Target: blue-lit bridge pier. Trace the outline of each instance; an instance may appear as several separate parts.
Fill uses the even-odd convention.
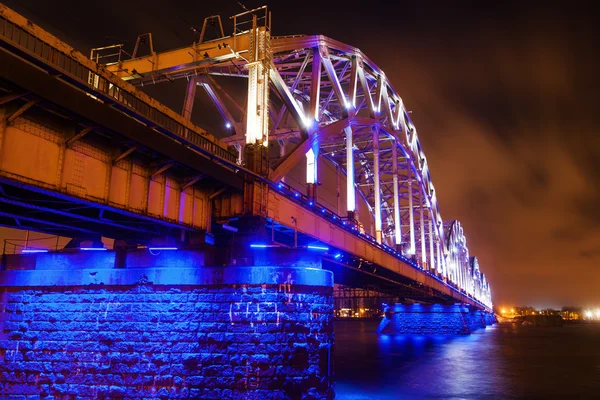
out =
[[[460,222],[442,222],[436,195],[417,133],[400,98],[382,71],[358,49],[322,36],[274,37],[270,31],[270,15],[264,7],[234,17],[234,34],[206,41],[202,36],[189,47],[156,53],[150,35],[141,35],[131,56],[120,45],[94,49],[88,58],[0,3],[0,225],[73,238],[60,252],[30,245],[3,257],[0,284],[0,395],[42,395],[57,398],[132,398],[141,397],[182,398],[332,398],[333,284],[369,289],[404,300],[388,309],[382,329],[431,333],[464,333],[490,322],[491,291],[475,257],[470,257]],[[173,111],[145,93],[144,87],[180,79],[188,81],[181,114]],[[192,121],[217,112],[223,124],[211,134]],[[214,106],[212,110],[194,110],[197,90],[203,90]],[[114,239],[113,247],[107,250],[101,238]]]

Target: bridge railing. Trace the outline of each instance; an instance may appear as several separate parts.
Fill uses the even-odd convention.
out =
[[[47,236],[32,238],[20,239],[22,238],[14,239],[4,239],[2,249],[2,254],[15,254],[32,253],[54,251],[59,251],[63,247],[60,243],[61,237],[53,235],[51,236]]]
[[[293,201],[306,209],[311,211],[325,219],[330,223],[335,225],[341,228],[347,232],[363,240],[372,246],[391,255],[420,272],[448,287],[452,290],[469,298],[474,302],[479,304],[484,307],[489,307],[460,287],[452,282],[443,279],[417,263],[414,259],[409,258],[403,255],[401,251],[382,243],[378,243],[376,238],[362,231],[358,225],[353,221],[339,215],[330,209],[318,203],[313,202],[310,198],[291,186],[283,182],[276,183],[270,182],[271,187],[279,194]]]
[[[70,54],[64,51],[59,47],[70,48],[56,38],[36,27],[40,32],[36,35],[8,18],[17,19],[10,10],[0,4],[0,41],[17,50],[36,64],[83,90],[95,99],[114,104],[120,111],[141,121],[164,134],[171,135],[184,139],[206,152],[235,164],[238,156],[209,135],[196,132],[196,127],[187,121],[178,121],[179,116],[167,115],[173,111],[164,112],[155,107],[146,99],[146,95],[127,83],[115,77],[108,76],[110,72],[104,71],[102,67],[72,49]],[[42,40],[39,36],[43,36],[47,40]]]

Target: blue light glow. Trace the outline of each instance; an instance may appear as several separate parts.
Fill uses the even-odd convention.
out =
[[[337,259],[341,258],[342,254],[340,253],[337,254],[333,257],[336,259]]]
[[[328,251],[329,249],[329,248],[324,246],[320,246],[308,245],[307,248],[313,250]]]
[[[25,254],[42,253],[46,253],[49,251],[46,249],[24,249],[20,252]]]
[[[249,247],[253,248],[264,248],[275,247],[279,247],[276,245],[270,244],[266,244],[257,243],[249,245],[251,246]]]
[[[103,247],[81,247],[80,250],[87,251],[106,251],[107,249]]]
[[[283,188],[283,184],[280,183],[276,186],[280,189],[282,189]]]
[[[313,206],[314,203],[311,201],[307,204],[309,204],[309,206]]]
[[[299,197],[301,195],[299,193],[295,193],[294,195],[295,197]]]
[[[171,250],[178,250],[178,248],[176,247],[149,247],[148,250],[151,251]]]

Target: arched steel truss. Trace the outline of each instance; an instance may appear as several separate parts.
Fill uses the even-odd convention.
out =
[[[247,146],[279,147],[278,156],[269,164],[266,173],[271,181],[278,182],[300,163],[307,164],[307,186],[312,188],[319,180],[318,164],[330,163],[345,175],[346,187],[345,211],[338,209],[338,213],[370,229],[377,241],[401,249],[404,255],[414,257],[422,267],[470,294],[487,306],[491,306],[490,290],[476,259],[470,261],[463,231],[458,221],[443,224],[427,161],[414,126],[401,98],[380,68],[358,49],[323,36],[306,36],[270,37],[270,15],[265,12],[264,24],[258,24],[255,16],[251,30],[241,31],[236,24],[233,35],[204,43],[195,43],[190,47],[113,63],[106,68],[134,85],[143,85],[187,77],[189,84],[182,114],[188,121],[191,116],[196,87],[203,87],[234,134],[222,141],[238,151],[238,163],[248,166],[243,158]],[[215,75],[240,76],[249,78],[247,103],[244,107],[230,98],[214,79]],[[363,201],[369,213],[357,215],[358,204]]]

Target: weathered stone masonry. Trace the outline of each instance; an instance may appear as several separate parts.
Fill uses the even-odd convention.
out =
[[[332,287],[289,284],[156,285],[142,280],[138,284],[111,286],[100,285],[37,287],[0,287],[0,398],[23,398],[30,395],[34,398],[76,399],[333,399],[331,361],[331,348],[333,340],[333,310]]]

